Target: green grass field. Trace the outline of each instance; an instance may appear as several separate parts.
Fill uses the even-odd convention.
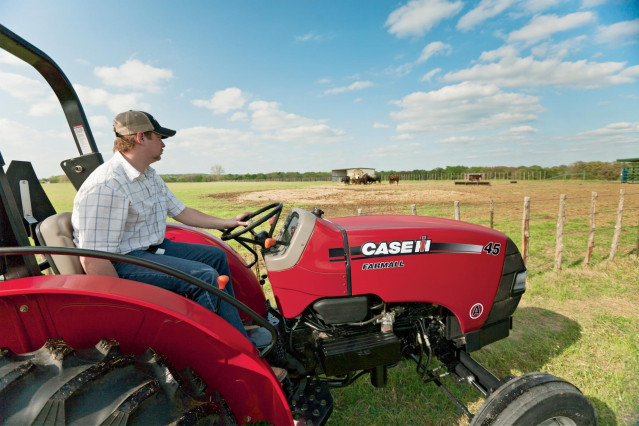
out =
[[[295,195],[286,201],[284,214],[293,207],[311,208],[316,205],[324,209],[328,216],[355,215],[360,207],[366,213],[395,213],[410,214],[412,204],[416,205],[419,214],[452,218],[452,200],[456,197],[470,200],[462,202],[462,220],[488,225],[488,199],[495,199],[495,228],[506,233],[520,246],[521,242],[522,200],[525,195],[532,196],[528,288],[515,315],[511,337],[495,343],[472,355],[498,376],[515,375],[535,371],[544,371],[562,377],[576,385],[595,404],[602,425],[635,425],[639,420],[639,260],[637,256],[639,207],[639,187],[626,186],[626,207],[619,251],[615,260],[607,260],[615,222],[619,185],[596,182],[569,181],[521,183],[515,186],[497,182],[489,188],[457,188],[449,182],[405,182],[396,188],[384,185],[357,188],[313,183],[178,183],[169,185],[176,195],[187,204],[218,216],[228,217],[240,212],[253,210],[277,199],[271,197],[286,194],[299,194],[300,202],[295,202]],[[428,425],[468,424],[455,407],[434,385],[422,385],[412,363],[404,362],[389,371],[389,385],[382,389],[373,388],[366,377],[348,388],[334,390],[335,408],[329,424],[370,425],[401,424]],[[560,274],[553,271],[558,197],[559,193],[568,193],[568,209],[564,240],[563,270]],[[591,191],[599,192],[596,244],[590,267],[582,266],[588,235],[588,212]],[[47,184],[44,188],[58,211],[71,210],[74,191],[69,184]],[[476,411],[483,401],[469,385],[457,384],[451,376],[443,379],[456,396]],[[326,189],[328,198],[307,200],[308,195]],[[436,192],[440,199],[425,200],[420,196]],[[339,195],[344,201],[334,202]]]

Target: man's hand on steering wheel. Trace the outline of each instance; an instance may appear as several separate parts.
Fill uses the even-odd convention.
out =
[[[240,214],[229,220],[233,222],[232,225],[227,227],[228,230],[233,229],[239,226],[245,227],[249,225],[248,219],[249,219],[253,216],[253,212],[246,212]]]
[[[235,226],[243,226],[238,230],[233,231],[234,227],[224,230],[221,239],[224,240],[234,239],[257,243],[262,245],[265,238],[271,238],[283,207],[283,203],[279,202],[268,205],[252,213],[243,213],[235,217]],[[264,232],[259,235],[252,230],[273,217],[275,217],[271,224],[270,229],[268,233]],[[254,238],[238,238],[243,234],[250,232]]]

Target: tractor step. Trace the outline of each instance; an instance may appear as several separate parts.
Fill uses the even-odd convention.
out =
[[[325,383],[316,379],[312,379],[306,385],[303,391],[295,395],[289,403],[293,417],[297,424],[316,425],[320,425],[325,424],[333,410],[333,399],[330,393],[329,386]]]

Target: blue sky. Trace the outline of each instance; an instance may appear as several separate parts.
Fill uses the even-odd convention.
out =
[[[0,0],[0,22],[50,55],[66,73],[78,92],[101,152],[109,159],[113,140],[112,119],[118,112],[138,108],[152,113],[162,125],[179,131],[168,141],[162,160],[153,166],[161,173],[208,173],[213,165],[221,165],[229,174],[281,171],[328,171],[335,168],[372,167],[381,170],[429,169],[451,165],[483,166],[556,165],[584,161],[606,161],[639,156],[639,8],[637,0],[564,0],[256,1],[84,1]],[[41,177],[61,174],[59,162],[78,154],[58,103],[39,74],[0,51],[0,151],[5,159],[30,159]]]

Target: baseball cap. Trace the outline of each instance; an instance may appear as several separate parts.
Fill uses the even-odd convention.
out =
[[[152,131],[159,134],[163,138],[174,136],[177,131],[160,126],[153,116],[145,112],[130,110],[119,114],[114,119],[113,124],[114,132],[119,136],[123,136],[136,134],[139,132],[143,132]]]

